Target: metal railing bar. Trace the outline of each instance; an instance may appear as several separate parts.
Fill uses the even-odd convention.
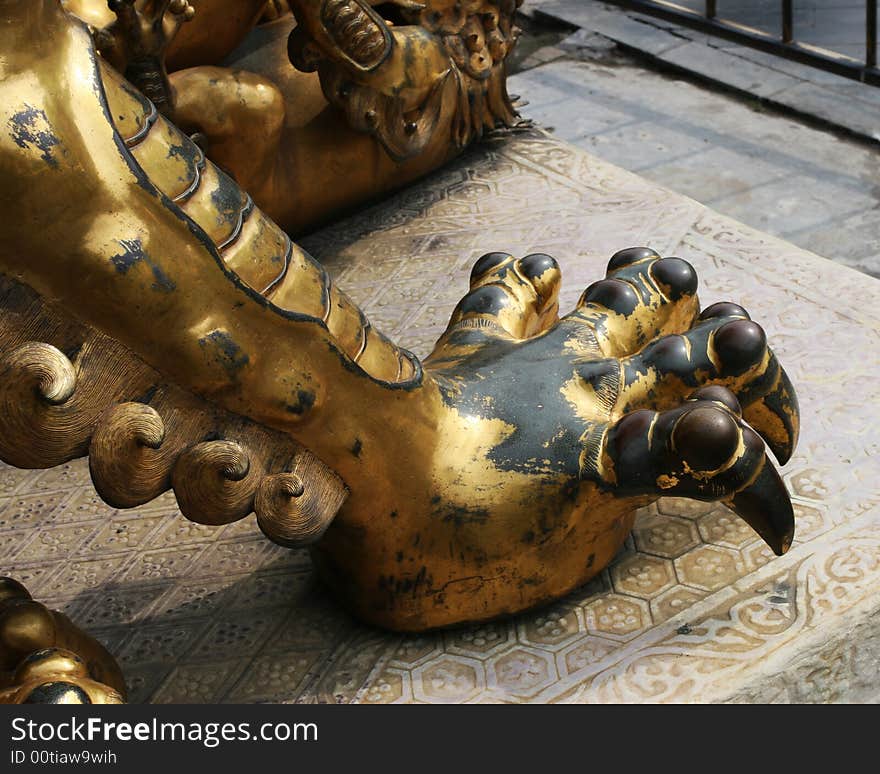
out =
[[[880,86],[880,70],[876,66],[876,61],[864,62],[842,54],[814,46],[796,42],[784,42],[777,36],[724,19],[708,18],[703,11],[696,11],[666,0],[602,0],[608,3],[687,27],[746,46],[874,86]],[[876,8],[876,0],[867,1]]]
[[[877,64],[877,0],[867,0],[866,5],[866,45],[865,66],[868,68],[875,68]]]
[[[793,6],[793,0],[782,0],[782,41],[787,44],[794,42]]]

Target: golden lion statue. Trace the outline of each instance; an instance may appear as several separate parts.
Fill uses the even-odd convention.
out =
[[[162,83],[164,70],[134,57],[111,64],[113,50],[167,34],[155,24],[168,12],[184,18],[196,3],[116,1],[117,21],[90,28],[66,11],[59,0],[0,0],[0,208],[6,225],[0,252],[0,459],[20,467],[49,467],[86,453],[97,492],[115,507],[132,507],[173,488],[184,516],[208,524],[223,524],[254,512],[265,534],[285,546],[310,544],[318,573],[358,617],[383,627],[416,631],[503,616],[561,597],[608,565],[632,527],[636,509],[666,494],[723,502],[755,529],[777,554],[785,553],[794,537],[792,506],[764,442],[782,464],[791,456],[799,430],[796,394],[761,330],[741,307],[726,302],[700,310],[693,267],[678,259],[631,247],[611,257],[605,277],[583,292],[575,310],[559,317],[559,267],[550,256],[488,253],[472,268],[470,290],[454,311],[446,331],[423,362],[374,330],[358,308],[287,232],[436,165],[508,110],[496,59],[504,55],[513,0],[395,3],[404,22],[388,24],[363,0],[290,3],[300,22],[291,39],[294,62],[315,70],[328,104],[296,115],[284,95],[265,143],[242,143],[253,98],[271,103],[286,92],[263,91],[238,72],[218,75],[218,84],[241,84],[245,111],[226,145],[220,133],[223,101],[213,103],[194,84],[211,78],[200,66],[169,77],[173,98]],[[363,154],[364,177],[338,193],[354,147]],[[153,19],[148,33],[117,35],[114,26]],[[191,128],[207,137],[208,154],[188,136]],[[313,138],[331,114],[337,118],[326,138]],[[302,189],[293,169],[306,170],[312,179]],[[481,9],[480,28],[469,32],[473,9]],[[204,1],[197,10],[235,5]],[[0,610],[0,643],[9,642]],[[140,90],[123,77],[144,78]]]

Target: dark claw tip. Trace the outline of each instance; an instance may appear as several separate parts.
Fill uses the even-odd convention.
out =
[[[618,251],[610,258],[607,268],[609,273],[620,269],[646,259],[653,258],[655,259],[660,257],[655,251],[647,247],[633,247]]]
[[[600,305],[625,316],[631,314],[637,307],[639,303],[639,298],[634,288],[622,280],[610,279],[605,279],[594,283],[585,290],[581,298],[581,303],[589,302]]]
[[[696,294],[698,284],[698,278],[695,270],[688,262],[679,258],[671,257],[660,259],[653,264],[650,270],[653,277],[662,287],[668,297],[672,300],[677,300],[683,296]]]
[[[520,272],[531,281],[539,277],[549,270],[559,270],[559,266],[556,260],[552,256],[541,253],[535,253],[523,257],[519,263]]]
[[[30,595],[24,586],[17,581],[9,577],[0,577],[0,603],[7,599],[30,599]]]
[[[513,259],[510,254],[502,252],[490,252],[480,257],[473,266],[471,274],[471,281],[472,283],[503,263]]]
[[[714,348],[721,361],[723,374],[737,375],[760,363],[766,349],[766,337],[762,327],[749,320],[736,320],[721,326],[714,334]]]
[[[718,385],[708,385],[697,390],[689,396],[689,400],[702,401],[712,401],[723,404],[732,412],[738,416],[742,417],[742,409],[740,404],[734,393],[724,386]]]
[[[702,311],[699,317],[700,320],[705,320],[713,318],[728,316],[744,317],[746,320],[751,318],[744,308],[732,302],[716,302]]]
[[[542,307],[557,298],[561,274],[558,263],[551,255],[536,253],[525,256],[518,263],[518,270],[527,280],[531,282],[542,303]]]
[[[485,285],[470,292],[461,301],[458,308],[459,314],[487,314],[496,315],[510,304],[510,298],[505,290],[497,285]]]
[[[42,683],[31,691],[23,703],[28,704],[93,704],[86,691],[72,683],[64,681]]]
[[[750,485],[735,495],[728,503],[734,512],[749,524],[760,536],[777,556],[781,556],[789,550],[793,540],[795,527],[793,508],[787,491],[777,471],[765,456],[762,470]]]
[[[647,362],[662,371],[674,371],[680,369],[682,365],[689,362],[689,349],[687,340],[683,336],[673,334],[661,338],[650,344],[644,352]]]
[[[689,411],[678,419],[672,433],[672,439],[675,449],[691,469],[698,471],[716,471],[731,460],[739,445],[740,434],[738,425],[731,415],[716,407],[700,406]]]

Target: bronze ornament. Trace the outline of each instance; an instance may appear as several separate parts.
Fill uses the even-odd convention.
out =
[[[102,645],[79,629],[63,614],[50,610],[32,598],[21,584],[9,577],[0,577],[0,704],[119,704],[124,702],[126,693],[124,679],[114,659]]]
[[[519,118],[505,88],[505,62],[519,33],[512,20],[519,0],[444,0],[373,2],[366,0],[295,0],[287,4],[255,0],[114,0],[111,12],[105,0],[64,0],[63,5],[88,23],[104,61],[109,63],[189,136],[197,137],[210,158],[252,195],[256,204],[289,233],[301,232],[384,193],[403,186],[437,168],[487,132],[518,125]],[[255,50],[237,48],[261,19],[261,45]]]
[[[757,324],[735,303],[699,308],[696,274],[690,264],[638,247],[613,255],[605,278],[587,288],[573,312],[558,317],[559,267],[551,256],[488,253],[474,265],[469,291],[453,312],[449,326],[424,363],[380,334],[319,265],[264,213],[296,197],[252,198],[160,111],[98,56],[88,29],[65,12],[57,0],[0,0],[0,49],[4,54],[0,99],[0,204],[7,222],[0,258],[2,412],[0,456],[15,465],[50,466],[89,452],[96,489],[113,504],[134,506],[172,486],[187,517],[222,524],[255,510],[263,531],[282,544],[310,544],[319,574],[356,616],[389,629],[417,631],[515,613],[559,597],[599,573],[623,544],[638,508],[664,495],[721,501],[749,523],[778,555],[789,549],[795,528],[789,496],[763,445],[784,464],[797,442],[798,412],[794,390]],[[371,94],[395,88],[382,68],[393,61],[384,32],[320,70],[354,72]],[[324,33],[305,25],[323,56],[339,20],[320,17]],[[467,25],[449,3],[435,24]],[[369,7],[359,3],[366,25],[377,23]],[[355,192],[385,189],[371,180]],[[461,60],[479,74],[479,61]],[[330,211],[323,200],[310,213]],[[298,13],[314,6],[293,2]]]

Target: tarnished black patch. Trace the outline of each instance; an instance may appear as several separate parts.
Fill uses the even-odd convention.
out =
[[[200,167],[204,167],[204,157],[197,145],[181,135],[181,142],[169,145],[167,155],[168,159],[179,159],[185,164],[186,170],[186,182],[192,183],[200,174]]]
[[[128,240],[117,240],[124,251],[115,255],[110,258],[118,273],[125,275],[134,266],[142,262],[150,268],[155,281],[151,286],[153,290],[165,293],[170,293],[176,289],[175,283],[165,274],[163,270],[144,249],[139,238]]]
[[[231,337],[226,331],[216,330],[199,339],[200,346],[212,357],[214,361],[222,367],[231,378],[235,378],[240,370],[249,363],[249,357]]]
[[[386,596],[389,605],[389,609],[393,609],[396,604],[396,598],[402,596],[410,596],[414,598],[432,593],[433,587],[433,578],[428,574],[426,566],[422,566],[415,576],[405,576],[400,578],[390,575],[380,575],[378,581],[379,590]]]
[[[601,360],[588,364],[575,364],[566,359],[547,355],[562,350],[560,339],[569,336],[566,330],[558,329],[550,334],[522,342],[486,341],[481,347],[450,363],[447,369],[437,369],[434,374],[443,399],[460,413],[488,419],[500,419],[514,431],[490,451],[488,457],[499,470],[524,473],[551,481],[561,474],[576,482],[579,474],[580,439],[585,429],[583,422],[572,415],[572,407],[558,387],[575,379],[589,383],[597,392],[606,393],[605,381],[617,387],[616,376],[619,372],[616,361]],[[468,338],[475,332],[462,330],[455,335]],[[466,379],[460,379],[460,373],[474,374]],[[616,396],[616,390],[607,398],[610,404]],[[523,411],[525,400],[531,407]],[[517,350],[517,356],[513,357],[510,350]]]
[[[25,104],[24,108],[13,115],[8,122],[11,128],[10,135],[13,141],[22,149],[35,149],[40,151],[40,158],[53,168],[58,168],[58,159],[54,157],[55,148],[60,148],[61,144],[60,140],[56,137],[46,114],[42,109],[38,109]]]
[[[217,169],[218,182],[217,186],[211,193],[211,201],[216,211],[218,225],[227,225],[233,229],[239,221],[242,213],[247,204],[247,196],[229,176]]]
[[[33,689],[24,700],[23,704],[93,704],[86,691],[72,683],[61,681],[44,683]]]
[[[296,415],[302,415],[308,411],[315,403],[316,397],[314,393],[300,388],[296,393],[296,402],[285,405],[285,409],[290,413]]]
[[[135,100],[139,103],[144,113],[149,113],[151,108],[151,101],[145,96],[129,82],[125,80],[119,82],[120,87],[126,94],[126,95]]]
[[[490,514],[487,508],[477,507],[458,506],[451,503],[437,505],[434,510],[432,515],[446,522],[451,522],[459,526],[467,524],[482,524],[488,521]]]

